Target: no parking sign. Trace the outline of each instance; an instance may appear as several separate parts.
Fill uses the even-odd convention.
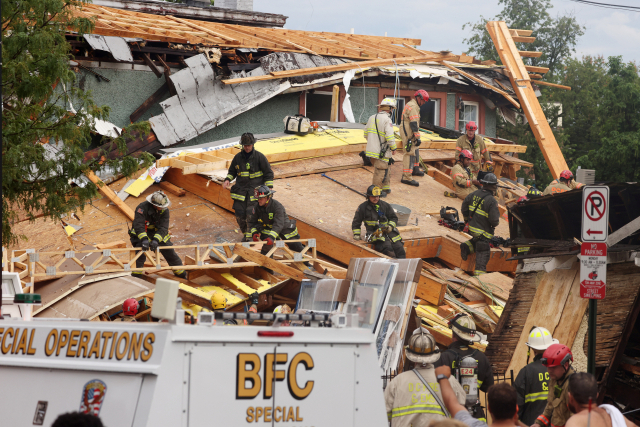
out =
[[[583,195],[582,208],[583,212],[582,219],[582,242],[606,242],[608,235],[609,189],[607,186],[585,186],[583,189]]]

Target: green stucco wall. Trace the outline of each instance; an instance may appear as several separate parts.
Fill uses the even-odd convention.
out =
[[[370,116],[376,114],[378,110],[377,106],[378,102],[378,88],[372,88],[352,87],[349,89],[350,101],[354,117],[356,123],[366,124]],[[363,105],[367,106],[363,109]]]
[[[447,93],[446,116],[446,127],[449,129],[455,129],[455,107],[456,109],[455,100],[455,93]]]
[[[496,137],[496,109],[492,110],[485,105],[485,135],[489,137]]]

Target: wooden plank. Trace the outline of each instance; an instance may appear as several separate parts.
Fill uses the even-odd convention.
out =
[[[330,117],[330,121],[334,122],[338,122],[339,102],[339,96],[340,90],[338,85],[334,85],[332,89],[331,108]]]
[[[509,152],[522,153],[526,152],[526,146],[513,144],[497,144],[487,143],[486,145],[487,149],[491,152],[505,153]],[[456,141],[439,140],[435,140],[429,141],[428,140],[421,142],[420,150],[429,149],[456,150]]]
[[[100,244],[96,245],[96,248],[100,250],[109,249],[122,248],[126,248],[127,243],[123,240],[118,240],[120,241],[109,242],[104,244]]]
[[[134,123],[142,117],[148,110],[150,108],[161,100],[169,90],[169,86],[166,81],[163,85],[146,100],[130,115],[130,119],[131,123]]]
[[[87,171],[85,174],[112,203],[118,207],[130,220],[133,220],[135,215],[132,209],[119,198],[116,193],[112,190],[103,182],[95,175],[93,171]]]
[[[439,60],[449,60],[454,61],[458,59],[458,56],[449,54],[434,54],[432,55],[427,55],[397,58],[393,59],[382,59],[348,63],[328,66],[307,68],[292,70],[273,72],[270,75],[222,80],[223,84],[234,84],[258,81],[295,77],[313,74],[324,73],[330,73],[355,69],[363,69],[367,67],[386,66],[396,64],[407,64]]]
[[[527,71],[537,73],[547,73],[549,70],[550,69],[546,67],[530,66],[526,66],[524,67]]]
[[[428,175],[434,178],[435,181],[439,183],[452,190],[454,190],[454,186],[451,177],[440,171],[434,168],[429,168],[427,172]]]
[[[225,40],[232,43],[241,43],[237,39],[228,36],[222,33],[214,31],[199,25],[194,24],[193,22],[170,15],[165,15],[166,18],[183,24],[189,27],[206,33],[211,36]]]
[[[534,37],[514,36],[512,36],[512,37],[512,38],[514,42],[528,43],[532,43],[537,39]]]
[[[531,51],[521,51],[517,52],[519,53],[521,57],[530,57],[537,58],[542,56],[543,52]]]
[[[519,36],[532,36],[530,35],[534,32],[531,30],[512,29],[509,30],[512,31],[516,32],[516,35]]]
[[[183,189],[174,185],[169,182],[163,181],[161,181],[158,185],[164,190],[176,196],[181,197],[185,196],[187,192]]]
[[[562,89],[567,90],[571,90],[571,88],[570,86],[562,85],[540,81],[539,80],[535,82],[535,84],[540,85],[548,86]]]
[[[302,281],[305,277],[302,272],[265,256],[260,253],[244,247],[238,242],[234,247],[234,253],[237,254],[248,261],[254,262],[259,265],[263,266],[298,281]]]
[[[508,100],[512,104],[517,108],[520,109],[520,104],[507,93],[482,80],[451,65],[444,61],[438,61],[448,68],[482,85],[491,90],[500,94]]]

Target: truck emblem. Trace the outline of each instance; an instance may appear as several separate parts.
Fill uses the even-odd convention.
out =
[[[103,381],[96,379],[87,382],[84,386],[81,401],[79,412],[96,416],[98,416],[106,394],[106,385]]]

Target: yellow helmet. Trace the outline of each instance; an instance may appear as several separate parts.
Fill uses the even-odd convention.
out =
[[[225,309],[227,300],[226,299],[222,294],[218,292],[214,292],[211,297],[212,308],[215,310],[221,309]]]

